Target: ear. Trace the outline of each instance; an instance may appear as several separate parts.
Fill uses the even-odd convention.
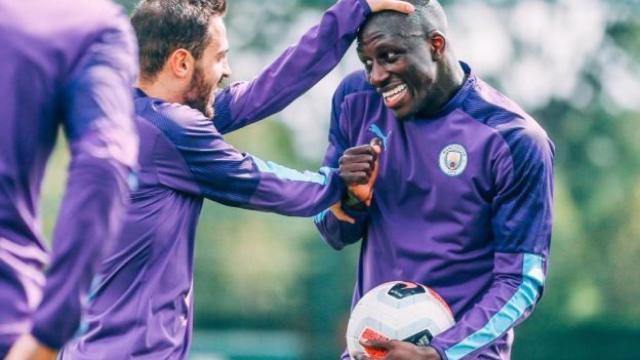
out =
[[[167,61],[167,67],[173,75],[180,79],[184,79],[188,78],[193,70],[194,66],[194,59],[190,52],[186,49],[180,48],[171,53]]]
[[[429,40],[432,57],[432,60],[435,61],[441,60],[444,56],[445,51],[446,47],[446,39],[444,35],[438,31],[433,31],[429,36]]]

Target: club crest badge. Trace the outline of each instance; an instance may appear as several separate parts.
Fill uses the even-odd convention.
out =
[[[457,176],[464,172],[467,165],[468,157],[466,150],[462,145],[458,144],[452,144],[445,147],[440,153],[439,160],[439,164],[440,168],[446,175],[451,176]]]

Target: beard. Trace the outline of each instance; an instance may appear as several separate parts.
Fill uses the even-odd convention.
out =
[[[185,96],[185,104],[203,113],[207,118],[213,118],[214,114],[213,101],[214,100],[213,89],[215,84],[206,80],[204,74],[204,72],[200,66],[195,66],[194,73],[191,82]]]

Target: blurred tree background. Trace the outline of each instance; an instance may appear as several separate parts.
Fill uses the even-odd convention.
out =
[[[635,0],[478,1],[452,0],[443,2],[450,18],[451,36],[458,55],[470,63],[475,72],[521,104],[540,121],[556,144],[555,224],[548,281],[543,299],[532,317],[518,328],[513,359],[639,359],[634,340],[640,339],[640,137],[640,2]],[[359,245],[336,253],[323,244],[310,219],[297,219],[240,210],[206,201],[200,221],[196,249],[195,306],[196,337],[191,357],[199,359],[335,359],[344,345],[343,336],[355,276]],[[312,90],[279,115],[226,137],[235,147],[298,169],[317,169],[325,150],[331,95],[343,75],[361,68],[352,49],[342,63]],[[226,19],[231,47],[232,80],[250,79],[320,18],[321,11],[334,3],[329,0],[229,0],[229,11]],[[60,145],[49,168],[44,190],[45,229],[50,234],[65,179],[66,150]],[[130,12],[137,0],[119,0]]]

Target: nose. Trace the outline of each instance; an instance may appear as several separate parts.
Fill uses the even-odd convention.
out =
[[[370,79],[370,83],[375,87],[380,87],[384,86],[389,77],[389,73],[383,66],[376,62],[374,62],[369,75]]]
[[[228,59],[225,59],[223,71],[224,76],[229,77],[231,76],[232,72],[232,71],[229,64]]]

